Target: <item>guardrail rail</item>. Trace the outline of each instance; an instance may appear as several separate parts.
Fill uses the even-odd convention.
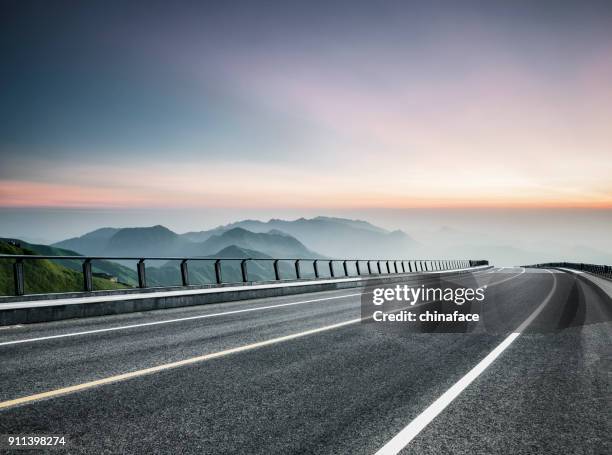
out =
[[[583,263],[563,262],[552,262],[550,263],[544,263],[529,265],[523,267],[542,268],[563,268],[587,272],[603,277],[610,279],[612,279],[612,266],[608,265],[603,265]]]
[[[203,257],[137,257],[69,256],[20,255],[0,254],[0,260],[13,260],[14,293],[17,297],[25,294],[25,281],[24,262],[40,260],[77,260],[82,261],[83,280],[83,292],[94,292],[94,285],[92,267],[92,261],[137,261],[136,268],[139,288],[153,288],[147,285],[145,261],[180,261],[180,279],[183,287],[190,286],[188,262],[203,261],[210,261],[214,263],[215,280],[217,285],[232,283],[223,281],[221,264],[225,261],[239,261],[242,283],[249,283],[248,263],[252,261],[272,262],[275,281],[302,279],[303,263],[311,263],[315,279],[326,278],[321,276],[321,264],[326,264],[329,271],[329,277],[333,278],[342,276],[349,277],[349,264],[355,264],[356,276],[392,274],[421,272],[440,271],[488,265],[488,260],[428,260],[334,259],[308,258],[225,258]],[[295,277],[286,278],[282,276],[279,262],[291,262],[295,271]],[[341,262],[343,275],[336,275],[333,265]]]

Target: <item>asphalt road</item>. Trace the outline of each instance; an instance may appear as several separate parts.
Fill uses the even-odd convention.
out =
[[[548,453],[612,454],[610,420],[611,325],[612,305],[610,298],[584,277],[558,271],[508,269],[475,275],[478,285],[487,284],[491,297],[482,315],[489,324],[471,333],[410,333],[369,322],[358,322],[361,317],[361,290],[354,289],[133,314],[39,324],[0,330],[0,434],[68,434],[70,453],[315,453],[328,454],[395,453],[388,444],[399,439],[402,453],[463,453],[467,454]],[[446,397],[459,383],[463,388],[451,400]],[[446,400],[442,408],[432,414],[432,404]],[[494,353],[498,354],[489,364],[481,366]],[[467,385],[465,377],[479,370]],[[521,335],[512,334],[522,324]],[[23,403],[9,403],[23,397]]]

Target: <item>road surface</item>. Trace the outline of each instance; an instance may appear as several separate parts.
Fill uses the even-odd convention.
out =
[[[492,333],[408,333],[358,321],[361,317],[361,290],[353,289],[7,328],[0,330],[0,434],[67,434],[70,453],[282,453],[359,454],[388,453],[434,454],[445,453],[483,454],[532,453],[612,453],[610,438],[610,361],[612,303],[609,297],[585,278],[568,272],[514,268],[477,273],[476,280],[495,292],[494,316],[513,329]]]

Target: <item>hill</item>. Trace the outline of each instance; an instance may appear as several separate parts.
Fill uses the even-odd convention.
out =
[[[49,260],[26,261],[24,262],[25,288],[26,294],[50,293],[76,291],[83,290],[83,278],[81,273]],[[0,295],[14,295],[13,269],[12,260],[0,260]],[[0,254],[31,255],[36,254],[36,252],[22,246],[16,246],[0,239]],[[126,286],[100,277],[93,277],[94,289],[120,289]]]
[[[242,228],[230,229],[211,233],[204,242],[193,241],[187,236],[181,236],[160,225],[149,227],[114,229],[105,228],[101,236],[99,230],[75,238],[56,243],[52,247],[66,249],[73,249],[80,254],[85,255],[118,256],[207,256],[218,252],[229,246],[235,246],[245,250],[253,250],[268,256],[285,257],[321,257],[321,255],[310,250],[302,243],[288,234],[281,232],[254,233]]]
[[[209,237],[205,242],[201,243],[201,251],[208,253],[221,250],[232,246],[237,247],[243,250],[253,250],[263,252],[267,255],[278,258],[316,258],[321,256],[305,247],[299,240],[285,233],[278,231],[261,232],[257,233],[238,227],[236,227],[225,231],[220,234],[215,234]]]
[[[185,239],[180,238],[177,234],[162,226],[157,225],[150,227],[124,228],[120,229],[110,228],[103,228],[81,236],[56,243],[52,246],[77,251],[83,255],[124,256],[164,256],[181,255],[189,249],[189,242]]]
[[[135,270],[112,261],[96,260],[92,262],[92,272],[107,275],[116,278],[119,282],[133,286],[137,284],[137,275]],[[42,244],[34,244],[18,239],[0,239],[4,241],[11,240],[18,243],[23,247],[38,255],[49,256],[83,256],[75,251]],[[67,260],[58,260],[53,262],[77,272],[82,272],[82,260],[74,259],[76,260],[65,259]]]
[[[245,258],[271,259],[271,257],[258,251],[246,249],[231,245],[208,256],[211,260],[192,261],[188,263],[189,270],[190,284],[209,284],[216,283],[216,278],[213,258],[232,258],[236,259]],[[147,267],[147,279],[151,285],[180,285],[180,268],[178,261],[170,261],[160,267]],[[248,262],[248,276],[250,281],[259,281],[274,280],[273,262],[268,260],[254,260]],[[242,282],[241,261],[222,261],[222,278],[225,283]],[[280,266],[281,277],[294,277],[294,269],[292,263],[282,262]]]
[[[192,232],[184,234],[185,238],[202,241],[236,228],[241,228],[256,233],[281,232],[294,237],[303,244],[330,257],[359,257],[370,258],[387,257],[392,258],[410,255],[419,244],[401,230],[389,231],[362,220],[354,220],[339,218],[319,216],[311,219],[301,218],[292,221],[276,219],[272,219],[266,222],[255,220],[245,220],[218,227],[210,231]]]
[[[84,255],[103,255],[104,250],[109,239],[120,230],[119,228],[101,228],[86,234],[80,237],[71,238],[54,244],[55,247],[79,252]]]

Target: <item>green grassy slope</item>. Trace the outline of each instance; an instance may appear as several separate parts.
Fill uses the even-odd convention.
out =
[[[112,261],[92,261],[92,269],[93,273],[104,273],[111,276],[117,277],[118,281],[133,286],[137,286],[137,276],[136,271],[130,268]],[[59,256],[82,256],[81,254],[72,250],[47,245],[37,244],[33,244],[17,239],[16,239],[23,248],[30,250],[36,254],[40,255]],[[82,260],[58,260],[53,262],[80,273],[82,269]],[[0,238],[0,241],[7,240]]]
[[[83,290],[83,278],[82,273],[48,260],[24,261],[25,289],[26,294],[47,293],[78,291]],[[13,260],[0,259],[0,295],[14,295],[13,268]],[[4,241],[0,241],[0,254],[13,254],[32,255],[37,253],[27,248],[14,246]],[[94,290],[107,289],[121,289],[127,286],[99,277],[93,277]]]

